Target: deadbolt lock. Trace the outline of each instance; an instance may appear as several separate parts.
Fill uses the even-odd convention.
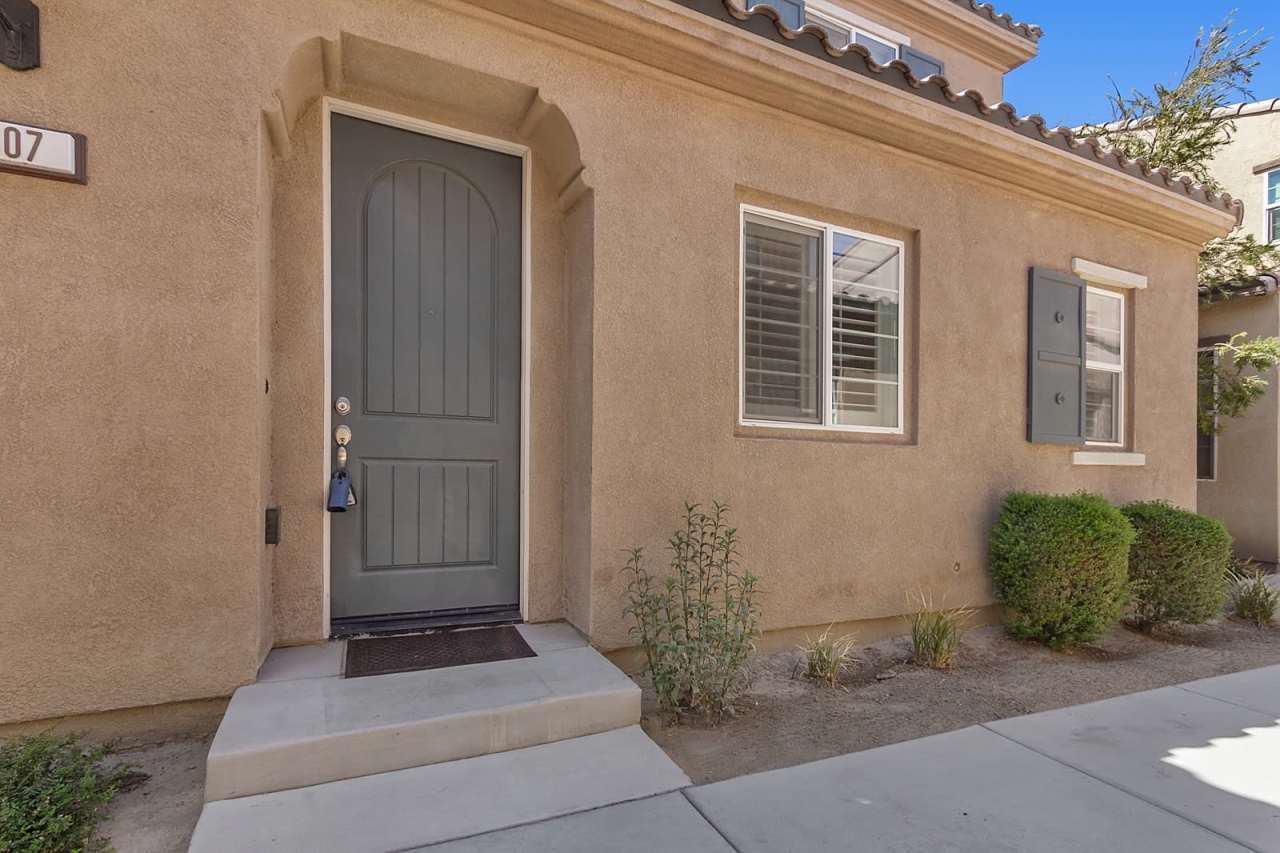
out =
[[[352,409],[350,399],[344,396],[339,396],[335,401],[334,406],[335,412],[340,415],[344,416],[350,413]]]

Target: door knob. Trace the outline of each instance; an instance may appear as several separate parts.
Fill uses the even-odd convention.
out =
[[[339,468],[345,468],[347,463],[348,454],[346,449],[352,438],[352,432],[349,426],[343,424],[336,427],[334,431],[334,441],[338,445],[337,460]]]

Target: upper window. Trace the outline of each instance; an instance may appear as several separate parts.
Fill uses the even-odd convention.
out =
[[[903,399],[900,352],[902,347],[903,247],[902,242],[744,206],[742,227],[743,373],[742,419],[747,423],[878,432],[902,433]]]
[[[1123,444],[1123,403],[1125,371],[1124,296],[1120,293],[1089,286],[1086,297],[1086,371],[1085,438],[1088,443],[1115,445]]]
[[[822,28],[827,32],[829,41],[836,47],[845,48],[852,44],[858,44],[867,49],[873,60],[882,66],[900,57],[900,46],[910,42],[906,37],[875,25],[833,4],[809,1],[805,6],[805,23]]]
[[[1264,203],[1264,214],[1267,242],[1280,242],[1280,169],[1270,171],[1266,175],[1266,187]]]

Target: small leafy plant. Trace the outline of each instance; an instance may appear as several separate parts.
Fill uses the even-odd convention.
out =
[[[669,538],[670,572],[659,580],[646,569],[642,547],[630,548],[624,570],[628,577],[625,612],[636,620],[631,632],[639,641],[660,707],[675,714],[689,709],[715,719],[727,712],[745,683],[746,665],[759,631],[759,612],[755,603],[757,577],[738,563],[738,531],[727,523],[728,506],[717,502],[708,514],[699,505],[685,502],[685,525]]]
[[[1267,582],[1267,577],[1257,565],[1248,560],[1237,563],[1228,574],[1228,601],[1231,612],[1238,618],[1253,622],[1260,627],[1268,627],[1273,623],[1277,610],[1280,610],[1280,590],[1272,588]]]
[[[913,650],[912,661],[918,665],[941,669],[951,668],[958,653],[960,640],[965,623],[974,612],[971,608],[936,608],[930,598],[921,591],[919,606],[909,617]]]
[[[98,836],[97,829],[108,805],[123,785],[138,778],[131,768],[121,765],[109,767],[104,764],[109,747],[83,745],[78,736],[45,733],[0,743],[0,851],[7,853],[100,853],[111,849],[106,841]]]
[[[856,643],[856,635],[848,634],[837,637],[831,637],[833,626],[829,626],[823,633],[812,639],[807,636],[798,649],[805,655],[806,669],[806,677],[826,682],[830,686],[835,687],[840,674],[856,661],[853,653]]]

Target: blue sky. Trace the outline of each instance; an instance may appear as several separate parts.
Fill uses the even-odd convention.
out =
[[[1198,27],[1214,25],[1234,9],[1237,29],[1260,29],[1276,38],[1264,54],[1252,87],[1257,99],[1280,97],[1280,0],[1118,0],[1075,3],[1064,0],[995,0],[997,10],[1011,14],[1015,19],[1040,24],[1045,31],[1039,56],[1007,77],[1004,97],[1023,114],[1040,113],[1052,125],[1072,125],[1111,117],[1106,97],[1111,90],[1110,75],[1125,93],[1134,88],[1149,89],[1153,82],[1176,82],[1192,49]]]

